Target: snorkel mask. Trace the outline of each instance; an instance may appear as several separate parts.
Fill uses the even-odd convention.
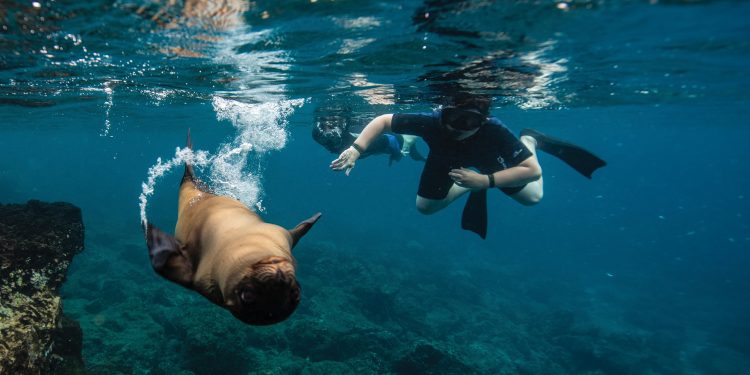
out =
[[[454,107],[444,107],[441,112],[441,122],[444,126],[444,130],[447,135],[455,137],[460,135],[464,132],[474,130],[482,126],[487,119],[486,115],[477,110],[471,109],[462,109]],[[446,125],[450,126],[450,130]]]

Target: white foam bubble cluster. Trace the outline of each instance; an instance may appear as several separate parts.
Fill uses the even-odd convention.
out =
[[[286,128],[288,116],[292,114],[295,108],[303,104],[304,100],[283,100],[253,104],[224,98],[216,96],[212,102],[218,120],[228,120],[237,131],[235,138],[229,143],[222,145],[211,164],[210,184],[218,194],[232,196],[249,206],[253,206],[262,211],[261,195],[262,196],[261,178],[263,171],[263,155],[270,151],[282,149],[286,144],[288,136]]]
[[[197,167],[208,169],[208,175],[201,179],[208,184],[214,193],[235,198],[260,211],[264,210],[261,199],[263,191],[261,182],[263,173],[263,158],[269,151],[282,149],[286,144],[288,136],[286,128],[288,118],[296,108],[304,104],[304,100],[284,100],[256,104],[246,103],[214,96],[212,103],[218,120],[228,120],[237,131],[233,140],[220,146],[214,155],[204,151],[177,148],[174,157],[165,163],[159,157],[156,164],[149,169],[147,181],[143,183],[140,198],[141,220],[143,224],[147,224],[147,210],[148,198],[153,195],[158,179],[176,167],[188,162]]]
[[[269,102],[257,104],[245,103],[220,97],[213,97],[213,106],[218,120],[229,120],[239,132],[234,141],[252,144],[256,152],[264,152],[283,148],[287,140],[286,119],[292,112],[294,107],[302,104],[302,100],[283,100],[276,102]]]

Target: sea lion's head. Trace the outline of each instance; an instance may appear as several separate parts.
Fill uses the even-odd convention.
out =
[[[235,317],[248,324],[257,325],[269,325],[283,321],[293,313],[300,301],[300,286],[296,279],[294,261],[283,257],[273,256],[255,263],[249,270],[247,274],[239,281],[234,289],[235,298],[237,302],[229,309]]]

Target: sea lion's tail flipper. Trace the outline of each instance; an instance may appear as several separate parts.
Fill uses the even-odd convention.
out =
[[[185,161],[185,171],[183,176],[182,183],[185,183],[186,180],[192,182],[196,183],[196,180],[193,168],[189,161]],[[191,138],[190,129],[188,129],[186,144],[186,147],[192,151],[192,142]]]
[[[152,265],[156,272],[169,280],[188,287],[192,281],[193,272],[190,260],[186,257],[181,249],[179,241],[172,236],[163,232],[153,225],[148,224],[147,229],[147,244]]]
[[[199,190],[204,193],[213,194],[210,188],[203,181],[196,177],[193,167],[189,160],[185,160],[185,171],[181,182],[181,186],[186,183],[191,183]],[[193,148],[190,129],[188,129],[187,139],[186,143],[186,147],[192,151]]]
[[[295,228],[288,230],[292,238],[292,247],[294,247],[304,235],[308,232],[321,216],[321,213],[317,213],[310,218],[299,223]]]

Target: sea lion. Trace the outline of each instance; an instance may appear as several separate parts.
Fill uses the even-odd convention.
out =
[[[300,300],[300,287],[295,276],[295,261],[290,251],[322,215],[317,213],[290,230],[263,221],[254,211],[235,199],[210,193],[195,176],[192,166],[186,162],[184,175],[179,189],[178,216],[174,237],[149,224],[146,228],[146,238],[152,265],[155,271],[166,279],[198,292],[216,304],[228,310],[239,320],[251,325],[268,325],[283,321],[292,314]],[[188,147],[192,147],[188,132]]]

